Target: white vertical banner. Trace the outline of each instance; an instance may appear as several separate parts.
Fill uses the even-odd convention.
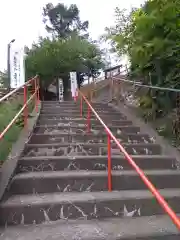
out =
[[[75,98],[78,96],[77,87],[77,73],[75,72],[70,72],[71,87],[71,89],[72,97]]]
[[[59,101],[62,102],[64,101],[63,94],[64,90],[63,85],[63,81],[60,77],[58,80],[59,92]]]
[[[15,49],[14,44],[12,44],[10,50],[10,87],[12,88],[16,88],[22,86],[25,82],[25,73],[24,56],[24,49],[22,48],[16,48]]]

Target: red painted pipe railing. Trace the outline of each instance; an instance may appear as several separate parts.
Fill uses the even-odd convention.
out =
[[[21,114],[23,114],[24,120],[24,127],[27,127],[28,111],[28,106],[30,102],[34,99],[35,103],[36,112],[38,112],[39,96],[39,80],[38,76],[36,76],[28,81],[23,85],[13,90],[1,98],[0,99],[0,103],[1,103],[6,100],[10,97],[12,96],[20,90],[23,89],[24,103],[23,107],[20,110],[14,117],[10,122],[0,134],[0,140],[2,140],[2,139],[7,132],[12,126],[16,121]],[[27,99],[28,95],[28,87],[31,86],[33,87],[33,94],[29,97],[31,98]]]
[[[87,122],[90,123],[90,118],[91,116],[89,112],[91,112],[95,115],[96,119],[100,122],[107,134],[108,142],[107,140],[108,154],[108,190],[112,192],[112,183],[111,178],[112,180],[112,175],[111,170],[112,172],[111,165],[111,140],[113,140],[124,155],[126,159],[129,163],[139,175],[142,180],[154,196],[160,205],[169,216],[178,229],[180,230],[180,220],[179,218],[159,192],[146,176],[142,169],[141,170],[137,164],[136,164],[132,158],[127,152],[110,130],[100,117],[80,90],[79,89],[79,93],[82,103],[83,101],[87,104],[88,108]],[[90,129],[88,124],[87,129],[88,133]]]

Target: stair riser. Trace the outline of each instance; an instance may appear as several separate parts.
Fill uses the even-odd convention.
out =
[[[78,124],[86,124],[87,122],[87,118],[71,118],[55,117],[54,116],[44,117],[40,116],[38,119],[38,124],[39,122],[42,126],[44,123],[42,122],[46,122],[49,123],[49,121],[55,121],[59,123],[59,122],[62,123],[60,122],[66,123],[70,123],[68,122],[74,123],[74,122]],[[121,125],[121,124],[129,122],[131,125],[132,123],[132,121],[124,120],[113,120],[107,119],[105,123],[108,124],[117,125]],[[92,124],[98,124],[96,125],[100,124],[99,120],[98,120],[94,118],[90,120]],[[52,124],[51,122],[52,126],[54,123]]]
[[[74,126],[78,126],[79,124],[83,125],[87,125],[87,120],[82,120],[81,122],[77,121],[78,122],[73,121],[69,121],[56,119],[39,119],[37,122],[38,125],[56,125],[61,124]],[[119,126],[125,126],[132,125],[132,122],[130,121],[126,121],[110,122],[110,120],[108,124],[106,121],[106,124],[114,126],[118,125]],[[102,124],[97,120],[91,122],[91,126],[95,126],[94,127],[98,126],[102,126]]]
[[[77,103],[70,101],[72,102],[68,101],[70,102],[67,101],[61,102],[54,101],[53,103],[51,102],[44,102],[42,103],[42,107],[52,107],[56,106],[67,107],[76,107],[80,105],[80,101],[75,102]],[[111,107],[106,104],[100,103],[93,103],[93,105],[92,103],[93,107],[101,107],[99,108],[104,107]]]
[[[90,145],[82,145],[58,147],[59,146],[46,147],[42,145],[42,147],[31,147],[29,146],[25,148],[23,155],[26,156],[83,156],[90,155],[88,156],[99,155],[107,155],[107,148],[106,146],[102,147],[98,147],[96,143],[96,145],[88,144]],[[124,147],[129,154],[134,155],[156,155],[161,154],[161,149],[159,145],[153,144],[148,145],[148,146],[144,145],[140,145],[134,144],[135,145],[129,144],[131,145],[125,146]],[[120,150],[116,147],[111,149],[111,153],[114,155],[121,155],[121,154]]]
[[[49,159],[46,156],[47,160],[37,160],[39,159],[32,160],[34,159],[28,160],[20,160],[17,169],[17,173],[23,172],[40,171],[50,171],[55,170],[53,171],[74,170],[107,170],[107,158],[102,159],[98,159],[98,157],[95,159],[87,159],[86,157],[83,159],[77,159],[75,160],[66,158],[64,159],[59,159],[55,160]],[[176,164],[175,160],[170,159],[166,159],[162,160],[155,158],[149,159],[144,156],[143,159],[137,158],[135,161],[139,167],[145,170],[160,169],[176,169]],[[132,170],[132,168],[127,160],[123,159],[116,159],[112,158],[112,169],[117,170]]]
[[[52,114],[44,114],[40,115],[38,119],[39,121],[44,120],[42,121],[47,120],[47,121],[52,120],[57,120],[65,122],[70,122],[74,121],[80,123],[84,123],[87,119],[87,118],[85,115],[83,118],[79,116],[77,117],[61,117],[61,115],[55,115],[55,116]],[[111,122],[118,123],[120,121],[126,121],[124,120],[112,120],[108,119],[110,123]],[[93,122],[97,122],[99,121],[95,118],[92,118],[91,121]]]
[[[65,133],[69,134],[71,133],[73,134],[77,133],[78,134],[87,133],[87,127],[78,127],[80,128],[74,127],[56,126],[48,126],[42,125],[40,126],[36,126],[34,130],[34,133],[37,133],[54,134],[52,133],[57,134]],[[131,126],[117,126],[113,127],[108,128],[115,134],[120,134],[120,132],[125,133],[137,133],[141,130],[140,129],[139,127]],[[92,125],[91,130],[91,132],[95,132],[97,134],[104,132],[105,132],[104,127],[102,126],[97,126],[93,127]]]
[[[101,191],[108,191],[108,180],[107,176],[98,176],[96,173],[96,176],[88,176],[70,177],[72,176],[62,178],[57,176],[53,178],[42,178],[36,177],[38,178],[22,179],[14,179],[9,190],[9,195],[16,194],[38,194],[42,193],[65,192],[82,192],[86,191],[90,192]],[[139,176],[133,176],[129,175],[123,176],[112,176],[112,190],[116,191],[121,190],[138,190],[147,189],[146,185],[142,181]],[[151,182],[155,185],[157,189],[163,189],[164,187],[169,188],[180,188],[180,176],[174,175],[163,175],[165,176],[149,175],[147,173],[147,176]]]
[[[62,120],[65,119],[70,120],[71,118],[71,120],[75,119],[75,120],[79,119],[77,120],[87,119],[87,114],[85,115],[84,113],[83,118],[79,115],[81,114],[72,115],[66,114],[60,114],[54,113],[56,114],[52,114],[48,113],[50,114],[41,114],[40,117],[41,119],[54,118],[52,119],[57,118],[58,118]],[[127,120],[127,117],[123,115],[103,115],[101,114],[100,116],[103,120],[104,121],[106,122],[107,121],[111,122],[112,121]],[[95,116],[92,113],[91,115],[91,119],[93,120],[97,120]]]
[[[67,114],[76,115],[80,114],[80,110],[74,110],[70,109],[62,110],[60,107],[59,109],[55,108],[50,108],[47,110],[48,109],[44,110],[42,108],[41,113],[45,114],[43,113],[54,113],[65,114],[69,115]],[[101,114],[106,115],[104,114],[120,115],[121,115],[121,114],[115,111],[111,110],[111,111],[104,110],[100,110],[96,112],[100,115]],[[83,113],[85,115],[87,115],[88,111],[86,110],[84,110]]]
[[[43,204],[37,203],[33,203],[33,205],[23,205],[25,204],[11,206],[1,207],[0,212],[1,219],[0,220],[0,224],[3,225],[5,224],[12,225],[23,223],[24,224],[31,224],[36,223],[36,224],[44,222],[48,220],[53,221],[60,219],[102,219],[115,217],[120,218],[124,216],[124,207],[125,205],[129,213],[130,212],[135,211],[133,216],[149,216],[153,215],[164,214],[164,211],[159,205],[154,198],[146,199],[142,198],[132,200],[128,199],[120,200],[115,199],[109,200],[102,199],[102,201],[93,199],[91,201],[71,202],[71,198],[68,202],[58,203],[60,202],[51,202]],[[180,207],[179,202],[180,202],[180,198],[171,198],[167,200],[170,205],[176,213],[180,211]]]
[[[51,114],[55,115],[53,116],[59,115],[63,117],[63,116],[66,117],[76,117],[74,116],[80,117],[80,111],[74,112],[70,112],[70,111],[68,112],[56,111],[52,109],[51,113],[49,110],[49,112],[45,111],[41,111],[42,114],[47,114],[45,115]],[[106,113],[99,113],[98,111],[98,115],[103,118],[104,117],[109,116],[107,115],[112,116],[112,118],[119,118],[125,116],[121,114],[116,112],[111,112],[107,111]],[[82,114],[85,116],[87,116],[87,112],[86,112]],[[90,114],[93,116],[93,113]]]
[[[53,109],[61,112],[66,111],[64,112],[69,111],[73,110],[72,111],[72,112],[77,111],[79,112],[80,110],[80,106],[72,106],[74,107],[70,106],[71,107],[67,106],[43,106],[42,109],[43,111],[47,111],[47,112],[52,110]],[[93,107],[95,111],[113,111],[112,107]],[[88,107],[87,106],[85,107],[84,105],[83,110],[83,111],[87,111]],[[115,109],[114,112],[116,112]]]
[[[82,122],[83,124],[85,120],[86,121],[87,118],[83,118],[79,116],[75,117],[61,117],[60,113],[59,115],[55,115],[54,117],[54,114],[41,114],[38,119],[39,120],[44,120],[48,119],[50,120],[55,119],[59,119],[61,121],[76,121],[80,123]],[[98,121],[95,119],[93,119],[93,121]]]
[[[47,135],[43,134],[37,135],[33,134],[28,143],[37,144],[57,143],[68,143],[66,142],[73,143],[71,142],[78,143],[107,143],[107,136],[105,135],[96,135],[92,136],[86,135],[63,135]],[[130,135],[116,135],[117,139],[119,139],[119,140],[121,144],[128,143],[154,143],[148,135],[140,135],[136,134],[132,135],[128,134]]]

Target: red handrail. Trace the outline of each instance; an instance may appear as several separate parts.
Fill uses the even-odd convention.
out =
[[[168,204],[164,198],[163,198],[159,192],[146,176],[142,169],[139,168],[139,167],[134,161],[124,148],[110,130],[100,117],[80,90],[79,91],[80,97],[84,100],[88,107],[88,116],[90,116],[89,111],[90,110],[92,111],[96,118],[97,118],[104,128],[108,135],[108,188],[110,192],[111,190],[111,167],[110,169],[111,163],[111,154],[110,152],[111,148],[110,143],[111,145],[111,138],[115,142],[130,164],[135,170],[139,175],[145,184],[157,200],[162,208],[163,208],[180,231],[180,220],[176,214]],[[89,131],[89,126],[88,129]]]
[[[24,104],[22,108],[20,110],[14,117],[10,122],[0,134],[0,140],[2,140],[2,139],[7,132],[15,122],[22,113],[23,111],[24,113],[24,125],[26,128],[27,124],[28,113],[28,109],[27,107],[30,102],[35,98],[35,101],[36,111],[38,111],[39,95],[39,80],[38,76],[35,76],[35,77],[31,79],[21,86],[13,90],[1,98],[0,99],[0,103],[7,99],[15,93],[19,91],[20,89],[24,88]],[[33,87],[34,85],[34,92],[28,100],[27,99],[27,89],[30,84],[32,84]]]
[[[0,103],[5,100],[11,96],[15,93],[19,91],[19,90],[25,86],[27,86],[33,82],[34,80],[38,78],[38,76],[35,76],[35,77],[27,81],[26,83],[19,87],[13,90],[1,98],[0,99]]]

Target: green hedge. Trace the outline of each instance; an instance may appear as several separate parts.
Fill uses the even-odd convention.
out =
[[[23,98],[23,94],[17,94],[10,99],[0,104],[0,132],[2,132],[9,123],[22,107],[24,102]],[[1,164],[6,160],[8,156],[11,151],[13,143],[15,143],[17,140],[21,131],[24,126],[23,117],[23,115],[21,115],[5,135],[0,141],[0,164]],[[33,102],[31,102],[28,107],[29,108],[29,112],[32,112],[34,106]],[[28,98],[29,96],[31,94],[28,94]]]

